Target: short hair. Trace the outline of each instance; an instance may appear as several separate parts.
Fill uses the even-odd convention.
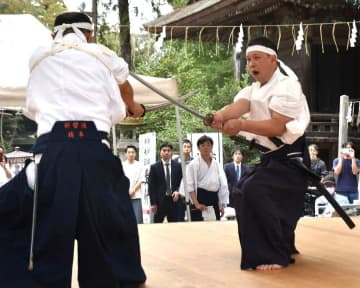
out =
[[[64,24],[68,24],[84,22],[92,24],[90,17],[83,13],[79,12],[66,12],[57,16],[54,23],[54,26],[58,26]]]
[[[342,143],[342,148],[346,148],[348,145],[353,149],[355,150],[355,146],[353,142],[349,141],[347,142],[343,144]]]
[[[92,24],[90,17],[83,13],[79,12],[66,12],[59,15],[55,18],[54,27],[57,26],[64,24],[69,24],[85,22],[86,23]],[[64,35],[68,33],[74,32],[72,28],[68,28],[64,31]],[[81,30],[85,36],[85,33],[91,31],[83,28],[79,28],[80,32]]]
[[[188,145],[189,143],[192,148],[192,144],[190,140],[188,139],[184,139],[183,142],[183,144],[187,143]]]
[[[169,150],[173,150],[173,145],[167,142],[165,142],[160,145],[160,150],[161,150],[166,147],[169,148],[171,149]]]
[[[258,45],[264,46],[273,50],[278,54],[278,51],[276,46],[275,43],[268,38],[263,36],[252,39],[248,43],[247,47]]]
[[[197,147],[201,147],[199,146],[206,142],[210,142],[212,147],[213,145],[213,139],[210,137],[206,135],[204,135],[200,137],[197,142]]]
[[[240,151],[240,152],[243,156],[243,153],[241,149],[239,148],[235,148],[232,150],[232,154],[230,155],[234,155],[236,153],[234,152]]]
[[[136,154],[137,152],[137,147],[135,145],[129,144],[131,145],[127,145],[125,148],[125,154],[129,148],[130,150],[131,148],[135,150]]]
[[[319,152],[319,148],[318,145],[314,144],[310,144],[308,147],[308,149],[311,148],[315,149],[318,153]]]

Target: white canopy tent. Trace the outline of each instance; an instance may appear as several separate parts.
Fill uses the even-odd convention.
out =
[[[39,46],[48,46],[51,42],[51,31],[48,29],[33,16],[28,14],[18,14],[14,15],[0,15],[0,107],[7,108],[21,109],[25,104],[26,89],[29,73],[28,65],[29,59],[34,50]],[[168,102],[130,76],[129,80],[134,89],[135,99],[142,104],[158,104]],[[178,91],[176,79],[172,78],[161,78],[145,76],[140,76],[145,80],[154,86],[170,96],[176,98],[178,97]]]

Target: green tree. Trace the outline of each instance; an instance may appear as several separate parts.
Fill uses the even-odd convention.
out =
[[[0,14],[30,14],[34,15],[37,19],[50,29],[52,29],[55,17],[59,14],[67,10],[63,0],[10,0],[0,0]]]
[[[195,90],[195,95],[185,101],[185,104],[204,115],[217,110],[231,102],[233,98],[240,89],[248,84],[248,76],[244,74],[244,78],[241,82],[233,80],[233,69],[232,57],[225,46],[220,45],[218,52],[216,54],[215,44],[204,43],[199,53],[199,43],[195,42],[169,41],[164,45],[162,54],[153,54],[148,56],[145,51],[138,51],[141,55],[137,55],[136,72],[140,74],[149,75],[160,77],[176,77],[180,96]],[[176,117],[173,104],[167,108],[155,111],[147,114],[144,120],[146,125],[138,129],[141,134],[150,131],[156,131],[158,142],[169,141],[177,144]],[[185,111],[180,110],[182,125],[182,133],[184,137],[188,133],[214,131],[204,126],[201,120],[196,118],[192,115]],[[224,150],[226,155],[225,160],[232,156],[227,156],[234,146],[233,140],[228,137],[224,137]]]

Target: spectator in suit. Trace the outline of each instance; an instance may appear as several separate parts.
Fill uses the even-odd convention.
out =
[[[232,153],[233,161],[225,164],[224,169],[227,180],[229,192],[229,205],[230,207],[234,207],[233,198],[233,193],[242,176],[243,176],[248,172],[249,168],[245,165],[242,162],[243,156],[242,152],[240,148],[236,148]]]
[[[148,180],[148,190],[150,198],[151,208],[152,213],[154,213],[154,223],[162,223],[166,216],[168,222],[178,222],[179,198],[179,188],[182,177],[182,172],[181,165],[176,161],[172,160],[172,154],[173,146],[167,142],[160,145],[160,152],[161,160],[151,165]]]

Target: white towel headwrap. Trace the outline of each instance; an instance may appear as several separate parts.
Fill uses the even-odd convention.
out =
[[[249,46],[246,51],[246,55],[250,52],[258,51],[261,52],[271,55],[273,55],[277,56],[277,52],[271,48],[261,45],[251,45],[253,46]],[[279,59],[277,59],[278,62],[280,66],[289,77],[294,79],[297,80],[298,80],[298,78],[294,71],[282,61]]]
[[[56,34],[54,41],[61,41],[64,35],[63,35],[66,29],[71,28],[72,28],[75,34],[80,38],[85,41],[86,41],[85,35],[78,29],[85,29],[91,31],[93,31],[93,26],[91,23],[85,22],[76,22],[78,23],[73,23],[69,24],[65,23],[54,27],[54,31]]]

